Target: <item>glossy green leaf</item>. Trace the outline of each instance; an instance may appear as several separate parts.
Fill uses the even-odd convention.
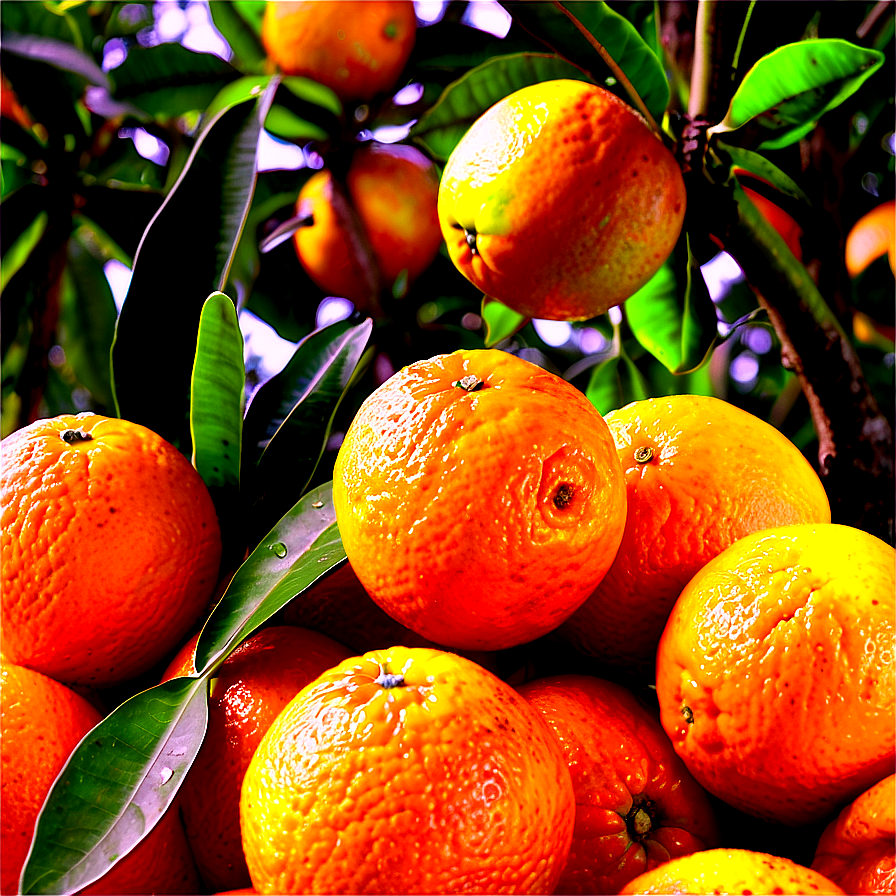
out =
[[[201,679],[178,678],[137,694],[109,714],[78,745],[52,787],[37,822],[33,845],[22,874],[22,894],[75,893],[104,875],[116,861],[124,857],[150,831],[171,804],[202,743],[207,725],[207,684]]]
[[[239,486],[245,375],[243,356],[243,340],[233,302],[225,293],[217,292],[209,296],[202,308],[192,375],[190,417],[194,466],[213,495],[217,489],[237,490]]]
[[[81,77],[89,84],[105,87],[110,83],[107,75],[88,54],[78,49],[69,42],[51,37],[44,37],[31,34],[21,34],[8,30],[3,31],[3,48],[4,52],[49,64],[56,68]]]
[[[5,289],[10,280],[22,267],[25,263],[45,232],[48,224],[48,216],[46,212],[40,212],[18,237],[4,254],[0,266],[0,294]]]
[[[823,114],[839,105],[856,91],[884,62],[884,53],[861,47],[838,38],[807,40],[782,46],[763,57],[747,72],[732,99],[723,121],[711,129],[711,133],[722,133],[736,129],[755,119],[762,128],[769,130],[769,138],[759,148],[772,149],[782,148],[795,142],[808,132]]]
[[[687,248],[687,237],[682,237],[675,254],[683,257],[684,263],[665,263],[649,282],[624,303],[624,311],[632,333],[641,345],[655,357],[671,372],[681,374],[697,369],[707,361],[718,339],[716,312],[697,261]]]
[[[719,151],[729,157],[733,166],[741,168],[768,181],[771,185],[784,194],[812,206],[808,197],[796,182],[761,154],[719,141],[715,145]]]
[[[342,115],[343,111],[342,104],[335,92],[330,88],[309,78],[298,76],[284,76],[282,80],[283,86],[297,99],[320,107],[336,116]]]
[[[483,296],[481,311],[481,316],[486,327],[486,332],[484,341],[487,348],[493,347],[503,340],[511,337],[529,322],[529,318],[519,313],[500,302],[487,296]]]
[[[599,364],[593,370],[585,394],[601,415],[605,415],[611,411],[622,407],[629,403],[649,397],[649,385],[630,357],[621,349],[619,354]]]
[[[670,90],[667,78],[660,61],[630,22],[610,8],[607,3],[590,0],[583,2],[529,2],[525,0],[504,0],[502,4],[519,24],[559,54],[588,73],[599,83],[614,73],[580,29],[591,35],[624,74],[655,120],[660,121],[669,102]],[[616,83],[611,90],[631,104],[636,105],[621,85]]]
[[[266,129],[275,135],[288,140],[299,141],[323,141],[329,136],[323,128],[298,116],[290,110],[278,104],[274,104],[267,117],[265,124]]]
[[[220,601],[205,624],[196,647],[195,664],[199,673],[207,673],[223,661],[229,653],[296,596],[346,558],[337,527],[332,499],[332,483],[328,482],[305,495],[271,530],[237,571]]]
[[[567,78],[587,81],[591,80],[575,66],[558,56],[550,54],[519,53],[493,58],[469,71],[446,87],[436,103],[425,113],[411,131],[412,138],[423,146],[435,159],[446,160],[473,122],[492,105],[512,93],[526,86],[548,80]]]
[[[256,184],[256,158],[259,136],[277,84],[274,78],[258,96],[225,107],[210,119],[199,136],[184,171],[147,228],[136,254],[131,284],[118,321],[112,355],[115,397],[119,415],[153,429],[189,455],[189,396],[193,358],[202,305],[208,295],[225,287],[232,259],[240,238]],[[146,346],[164,347],[164,360],[147,373]]]
[[[247,9],[250,5],[260,8],[263,15],[264,1],[252,4],[237,2],[215,2],[208,5],[215,26],[225,39],[233,52],[232,64],[244,74],[263,73],[267,55],[256,29],[251,26],[251,12]]]
[[[284,511],[301,496],[310,483],[329,438],[333,417],[350,383],[372,332],[373,322],[369,319],[355,326],[343,321],[314,332],[300,342],[286,367],[257,391],[247,412],[244,433],[245,458],[244,469],[257,457],[256,466],[244,475],[245,490],[251,510],[253,531],[263,534]]]

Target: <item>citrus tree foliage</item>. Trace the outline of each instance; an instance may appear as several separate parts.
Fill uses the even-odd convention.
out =
[[[138,843],[171,801],[205,734],[208,683],[232,649],[343,559],[328,484],[340,435],[365,397],[396,368],[440,352],[497,345],[571,380],[603,412],[640,398],[683,392],[716,394],[770,421],[800,447],[822,472],[835,519],[892,541],[893,277],[884,258],[850,280],[843,259],[844,238],[861,215],[893,196],[893,4],[882,3],[501,2],[509,29],[500,37],[470,25],[468,3],[450,0],[437,23],[419,23],[415,49],[394,94],[348,109],[322,84],[270,71],[259,36],[263,2],[211,3],[214,24],[229,46],[228,58],[153,38],[153,4],[48,0],[0,6],[2,75],[2,434],[40,417],[87,409],[144,423],[190,456],[213,494],[225,534],[225,568],[238,570],[198,641],[196,675],[131,695],[81,744],[48,797],[22,879],[23,892],[73,892],[89,884]],[[669,260],[646,286],[607,316],[572,324],[533,322],[475,291],[442,254],[412,286],[382,297],[382,311],[317,326],[323,295],[301,268],[290,243],[297,192],[317,167],[344,174],[352,149],[373,138],[411,141],[441,167],[472,122],[493,103],[522,86],[558,77],[595,81],[635,107],[679,159],[689,194],[683,235]],[[253,313],[295,346],[282,372],[264,382],[254,359],[245,360],[238,314]],[[748,186],[789,214],[802,230],[801,261],[750,199],[741,182],[751,173]],[[292,148],[301,166],[258,171],[259,146],[271,135]],[[744,272],[719,292],[706,266],[724,248]],[[119,312],[106,273],[115,265],[133,270],[126,298]]]

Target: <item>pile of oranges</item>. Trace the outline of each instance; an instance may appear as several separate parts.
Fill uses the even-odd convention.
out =
[[[686,395],[634,403],[602,417],[564,380],[506,352],[483,350],[430,358],[400,371],[367,399],[350,427],[334,469],[334,505],[349,564],[312,588],[229,656],[213,682],[206,739],[171,809],[143,842],[86,891],[98,893],[526,892],[533,893],[765,892],[888,892],[893,883],[894,549],[860,530],[833,524],[823,488],[802,454],[768,425],[722,400]],[[3,441],[3,893],[16,892],[38,811],[69,753],[109,709],[107,695],[163,661],[158,680],[193,674],[196,634],[215,588],[221,547],[214,507],[194,468],[171,446],[140,425],[85,414],[36,422]],[[743,847],[717,818],[719,806],[788,826],[826,825],[812,867]],[[540,639],[598,658],[617,680],[579,673],[533,674],[507,663],[514,650]],[[655,670],[655,700],[641,687],[650,666]]]
[[[721,399],[684,395],[635,402],[603,416],[567,381],[509,353],[481,349],[428,358],[402,369],[366,399],[347,432],[333,470],[333,504],[348,562],[305,592],[227,657],[210,685],[206,737],[172,807],[143,840],[85,893],[887,893],[896,890],[894,803],[894,549],[863,531],[833,523],[823,484],[796,447],[769,425]],[[2,827],[0,892],[16,893],[42,804],[73,749],[127,692],[194,673],[198,631],[222,589],[220,524],[204,482],[178,450],[145,427],[88,413],[37,421],[2,441]],[[375,311],[383,291],[397,295],[430,263],[443,238],[464,276],[530,315],[588,318],[623,300],[661,266],[679,235],[687,197],[672,155],[633,112],[592,85],[560,81],[519,98],[474,129],[439,185],[429,161],[410,147],[367,147],[356,152],[343,179],[325,169],[309,179],[298,200],[297,255],[320,286]],[[364,103],[392,88],[414,45],[411,3],[343,3],[333,22],[314,15],[316,3],[268,4],[263,35],[273,67],[328,84],[344,102]],[[504,114],[518,148],[545,125],[591,190],[580,204],[574,182],[562,195],[532,195],[540,154],[507,156],[492,178]],[[743,844],[718,810],[793,828],[818,827],[814,859],[806,865]],[[538,669],[518,658],[537,642],[607,675]],[[530,219],[533,200],[579,216],[578,244]],[[589,134],[607,122],[627,136],[624,159]],[[547,124],[538,117],[547,98],[565,112]]]

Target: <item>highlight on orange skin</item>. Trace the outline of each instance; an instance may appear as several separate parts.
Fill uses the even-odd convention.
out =
[[[847,237],[845,248],[845,258],[848,275],[854,279],[877,259],[886,253],[891,271],[896,272],[896,200],[890,200],[879,205],[861,217],[852,227]]]

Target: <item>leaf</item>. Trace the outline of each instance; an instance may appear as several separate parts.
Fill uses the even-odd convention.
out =
[[[14,55],[49,64],[55,68],[77,75],[84,79],[87,83],[108,88],[109,78],[91,57],[68,42],[50,37],[42,37],[3,30],[3,51]]]
[[[190,417],[193,446],[193,464],[212,493],[217,489],[233,490],[239,488],[245,372],[243,360],[243,340],[233,302],[224,293],[216,292],[208,297],[202,308],[192,377]]]
[[[260,132],[277,83],[274,78],[256,99],[240,96],[209,120],[200,135],[180,177],[147,228],[136,253],[131,284],[118,321],[112,355],[115,399],[119,414],[130,421],[142,423],[189,454],[188,410],[192,363],[202,305],[209,294],[225,287],[232,258],[240,239],[256,183],[256,155]],[[148,377],[146,347],[164,348],[164,360]]]
[[[44,234],[48,223],[48,213],[41,211],[16,239],[10,247],[4,254],[0,266],[0,293],[2,293],[13,276],[21,269]]]
[[[214,25],[226,40],[234,55],[232,62],[236,68],[247,74],[263,72],[267,56],[256,30],[248,26],[245,8],[248,4],[239,2],[209,3],[209,9]],[[263,10],[264,4],[263,0],[255,5]]]
[[[633,25],[603,2],[528,2],[524,0],[502,0],[502,4],[519,24],[560,55],[590,74],[596,82],[603,83],[608,76],[616,74],[600,57],[595,48],[571,19],[570,14],[595,39],[623,73],[654,119],[661,120],[670,99],[669,85],[661,63]],[[612,91],[631,102],[631,98],[617,86]]]
[[[292,599],[346,558],[337,527],[332,499],[332,483],[328,482],[305,495],[273,528],[238,569],[225,593],[205,624],[196,647],[195,664],[198,674],[210,673],[241,643]]]
[[[124,857],[152,828],[169,807],[203,740],[208,719],[205,681],[197,678],[177,678],[140,693],[120,705],[82,740],[57,778],[39,815],[30,854],[22,871],[22,894],[75,893],[103,876],[116,861]]]
[[[728,144],[718,140],[715,145],[718,150],[728,155],[733,166],[741,168],[765,180],[782,193],[811,206],[811,201],[798,184],[761,154],[739,147]]]
[[[252,529],[263,533],[307,488],[314,474],[329,437],[333,417],[347,389],[372,331],[373,323],[369,318],[355,327],[344,321],[314,332],[300,342],[286,368],[256,391],[246,417],[244,441],[246,452],[244,467],[256,458],[256,467],[244,476],[247,501],[252,510]]]
[[[446,160],[473,122],[492,105],[517,90],[542,81],[564,78],[588,81],[588,77],[575,66],[553,54],[519,53],[493,58],[472,69],[446,87],[437,101],[411,130],[411,137],[419,143],[436,159]]]
[[[697,260],[689,251],[687,236],[676,248],[676,256],[686,259],[685,263],[663,265],[650,281],[624,303],[624,310],[630,328],[637,341],[672,373],[683,374],[699,368],[707,361],[718,339],[717,316]]]
[[[759,145],[761,149],[778,149],[794,143],[810,130],[823,114],[839,105],[850,96],[883,64],[885,57],[881,52],[861,47],[837,38],[807,40],[782,46],[758,60],[746,74],[731,100],[728,110],[722,122],[710,129],[709,134],[732,131],[755,119],[763,129],[780,132]]]
[[[596,366],[592,372],[585,394],[602,416],[633,401],[646,399],[649,395],[649,385],[634,363],[621,348],[620,353]]]
[[[486,348],[492,348],[503,340],[511,337],[529,322],[529,318],[522,315],[498,301],[487,296],[483,296],[481,311],[481,316],[486,326],[485,344]]]
[[[275,103],[268,114],[265,124],[266,129],[275,135],[285,139],[297,141],[324,141],[328,136],[327,132],[318,125],[301,118],[290,110]]]

